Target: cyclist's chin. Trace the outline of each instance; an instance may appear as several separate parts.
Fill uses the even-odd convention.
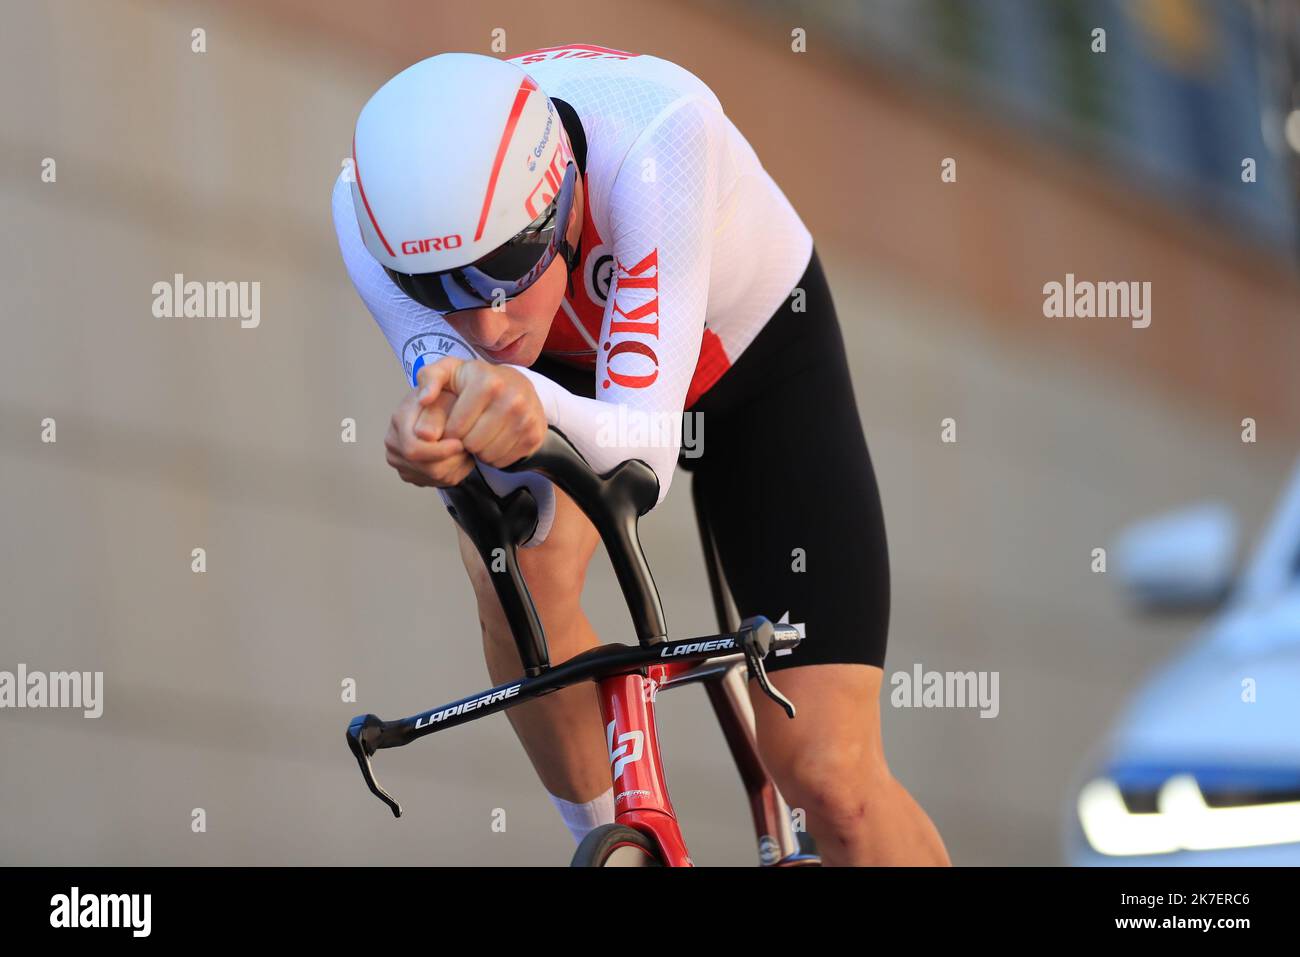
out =
[[[526,332],[516,340],[500,350],[492,351],[483,346],[479,347],[485,358],[496,364],[507,364],[530,367],[539,357],[544,336],[540,337]]]
[[[542,344],[541,340],[537,340],[534,345],[534,337],[529,336],[524,343],[525,348],[519,358],[515,360],[512,364],[528,367],[531,367],[539,358],[542,350],[541,346]]]

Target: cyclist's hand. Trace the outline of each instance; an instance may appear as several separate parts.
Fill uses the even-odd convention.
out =
[[[452,487],[462,481],[473,468],[473,460],[458,438],[443,437],[445,423],[455,401],[454,394],[446,393],[426,407],[419,403],[420,386],[408,393],[392,416],[385,440],[387,461],[405,482],[420,486]],[[422,384],[427,367],[419,372]]]
[[[540,399],[526,376],[511,367],[479,360],[467,362],[453,357],[446,357],[421,371],[421,391],[419,402],[425,409],[436,409],[448,393],[454,393],[455,401],[438,434],[440,439],[460,439],[465,450],[492,467],[505,467],[536,451],[545,437],[547,423]]]

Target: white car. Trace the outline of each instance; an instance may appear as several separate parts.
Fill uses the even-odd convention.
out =
[[[1186,649],[1165,665],[1136,693],[1104,745],[1100,759],[1089,764],[1067,815],[1065,842],[1067,863],[1078,865],[1300,865],[1300,463],[1242,576],[1231,581],[1237,537],[1235,520],[1224,508],[1202,507],[1132,527],[1116,546],[1114,566],[1137,603],[1156,610],[1227,599]]]

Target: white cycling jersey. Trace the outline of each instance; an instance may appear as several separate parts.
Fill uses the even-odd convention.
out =
[[[688,71],[659,58],[580,44],[534,51],[512,60],[530,73],[547,96],[570,104],[581,122],[587,145],[580,261],[542,350],[545,356],[593,371],[595,400],[577,396],[533,370],[521,368],[536,388],[549,423],[563,431],[599,473],[633,457],[643,460],[657,473],[661,502],[670,485],[680,445],[680,429],[663,430],[659,424],[676,420],[724,374],[790,293],[811,259],[812,236],[707,86]],[[397,354],[413,386],[420,367],[445,355],[480,358],[441,315],[409,299],[389,278],[362,243],[349,183],[341,175],[333,191],[333,219],[343,259],[352,282]],[[553,518],[554,502],[543,479],[483,470],[499,493],[518,483],[530,484],[539,500],[540,523],[530,544],[542,542]]]

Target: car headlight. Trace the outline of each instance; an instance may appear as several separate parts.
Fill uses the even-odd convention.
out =
[[[1168,777],[1150,800],[1150,792],[1134,791],[1127,796],[1111,778],[1098,778],[1087,783],[1080,791],[1077,806],[1080,823],[1090,845],[1099,853],[1112,856],[1128,856],[1170,853],[1182,850],[1211,850],[1300,842],[1300,795],[1292,791],[1227,789],[1207,800],[1195,776],[1183,773]]]

